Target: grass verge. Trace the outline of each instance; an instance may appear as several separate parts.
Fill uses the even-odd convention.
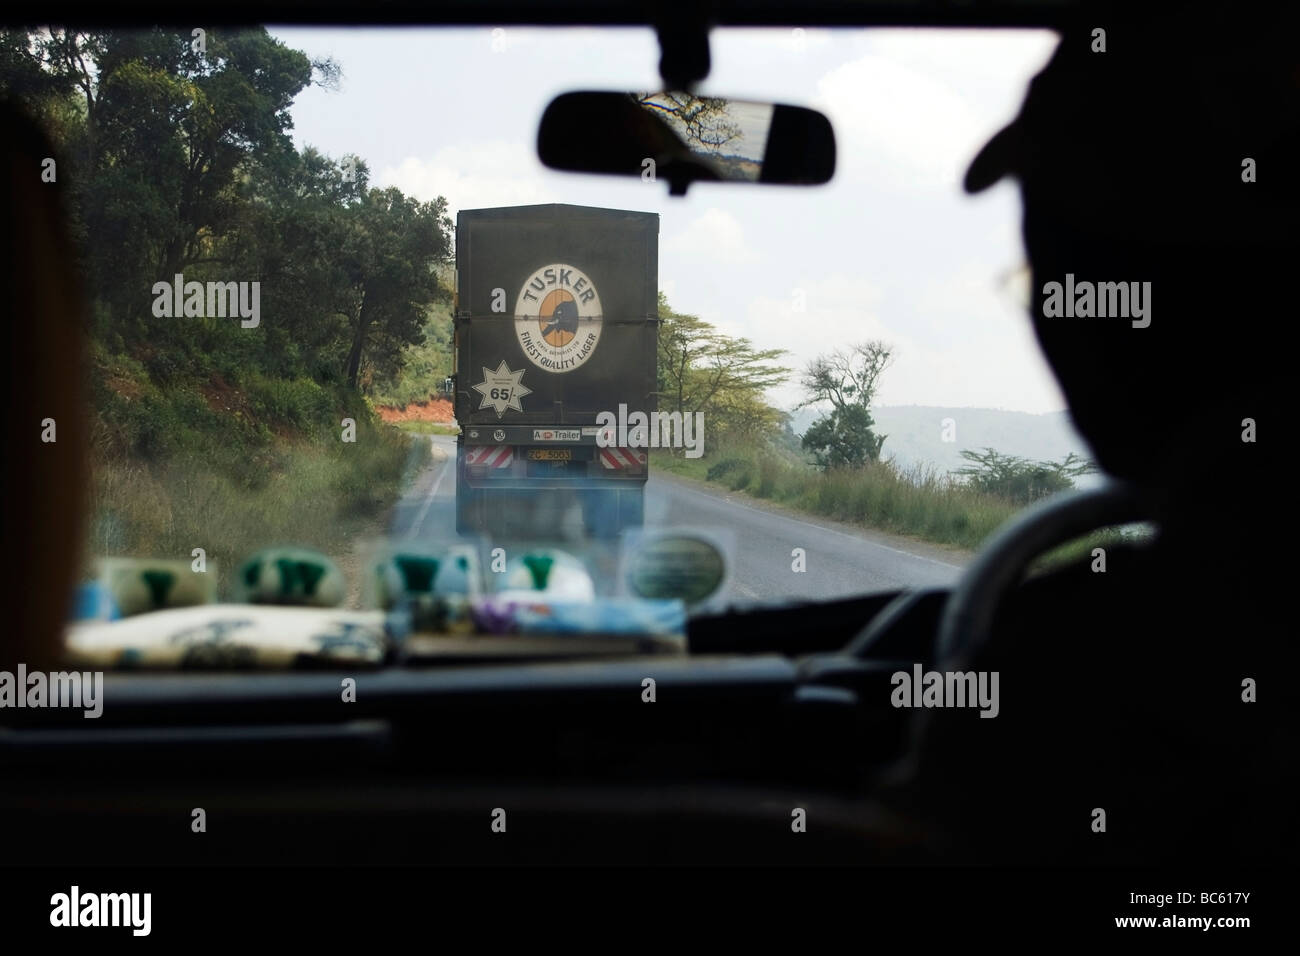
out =
[[[664,450],[651,451],[651,469],[710,483],[754,498],[776,502],[801,512],[967,550],[976,550],[996,530],[1024,508],[1018,504],[964,485],[930,469],[901,469],[889,462],[876,463],[862,469],[822,472],[785,452],[753,447],[720,448],[700,459],[687,459]],[[1051,551],[1034,563],[1037,572],[1088,556],[1094,546],[1109,547],[1124,539],[1113,529],[1105,529]]]
[[[252,470],[219,448],[208,452],[185,450],[150,459],[123,457],[96,463],[92,486],[92,521],[85,550],[87,556],[129,555],[190,560],[194,548],[204,548],[208,561],[217,564],[220,596],[229,597],[229,584],[239,563],[261,547],[290,544],[313,547],[347,564],[356,539],[383,532],[382,521],[422,463],[428,446],[388,426],[361,422],[355,443],[303,438],[274,442]]]

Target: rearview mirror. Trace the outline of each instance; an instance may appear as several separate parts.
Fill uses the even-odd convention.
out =
[[[544,111],[538,134],[538,157],[547,168],[576,172],[636,176],[646,181],[667,180],[672,194],[681,196],[694,181],[731,181],[788,185],[817,185],[829,181],[835,168],[835,138],[829,121],[822,113],[801,107],[700,96],[682,92],[647,93],[575,92],[557,96]]]

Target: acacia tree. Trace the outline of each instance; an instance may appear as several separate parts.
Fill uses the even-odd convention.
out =
[[[720,436],[763,437],[779,427],[781,414],[764,399],[765,390],[784,382],[790,373],[778,363],[785,350],[755,348],[747,339],[728,336],[700,317],[674,312],[661,292],[659,296],[658,393],[662,410],[685,413],[704,412],[712,435]]]
[[[874,434],[875,422],[869,410],[881,376],[893,361],[893,349],[882,341],[874,340],[854,345],[847,350],[837,349],[810,362],[800,381],[808,397],[798,408],[828,402],[832,408],[806,431],[801,446],[809,450],[821,468],[859,467],[867,462],[878,460],[886,436]]]
[[[644,92],[632,94],[633,100],[641,107],[664,118],[670,126],[685,136],[687,140],[711,151],[716,151],[742,137],[742,129],[729,117],[729,100],[717,97],[702,97],[683,92],[669,92],[653,93]]]
[[[1072,452],[1059,462],[1033,461],[1016,456],[1001,454],[989,446],[980,451],[962,450],[959,454],[971,464],[956,470],[952,474],[964,477],[970,485],[982,491],[1000,496],[1018,504],[1027,504],[1045,496],[1072,488],[1075,478],[1094,472],[1096,468],[1092,462]]]

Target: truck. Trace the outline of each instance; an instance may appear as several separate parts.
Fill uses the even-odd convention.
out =
[[[578,506],[587,535],[606,538],[642,524],[649,467],[647,448],[630,446],[626,429],[607,426],[640,410],[648,416],[656,410],[658,334],[658,214],[557,203],[463,210],[457,213],[453,356],[454,413],[460,429],[456,449],[456,517],[458,533],[494,533],[521,528],[548,533]]]

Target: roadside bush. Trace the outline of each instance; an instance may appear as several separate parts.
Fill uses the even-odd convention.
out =
[[[336,397],[317,383],[307,378],[283,379],[270,379],[258,376],[249,381],[246,392],[251,410],[258,419],[288,426],[314,434],[336,425],[334,411],[337,404]]]
[[[955,474],[965,477],[971,487],[1020,505],[1026,505],[1047,496],[1074,488],[1074,478],[1095,471],[1091,462],[1072,453],[1060,462],[1032,461],[1016,456],[1002,454],[991,448],[986,448],[981,451],[963,450],[959,453],[972,464],[958,470]]]
[[[750,464],[746,459],[735,457],[728,457],[709,467],[706,475],[707,481],[720,481],[737,470],[748,468]]]
[[[250,455],[215,448],[177,453],[159,460],[122,459],[95,463],[92,487],[92,519],[88,525],[87,557],[120,554],[188,559],[193,547],[202,547],[221,570],[224,595],[236,564],[260,548],[283,543],[314,547],[336,557],[349,553],[357,530],[366,528],[397,499],[415,472],[416,456],[407,436],[385,427],[366,427],[358,422],[358,443],[349,446],[334,440],[281,442]]]
[[[781,463],[773,456],[766,454],[760,454],[758,461],[758,481],[754,493],[761,498],[770,498],[774,496],[783,469]]]
[[[336,462],[335,477],[331,484],[341,514],[357,517],[375,514],[388,504],[398,477],[406,474],[412,438],[396,429],[376,424],[370,416],[358,420],[356,443],[333,442],[330,457]]]

